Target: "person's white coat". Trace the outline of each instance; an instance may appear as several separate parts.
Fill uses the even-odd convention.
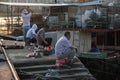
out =
[[[27,33],[26,38],[27,38],[31,39],[36,37],[36,31],[38,28],[36,24],[33,24],[32,28],[29,29]]]

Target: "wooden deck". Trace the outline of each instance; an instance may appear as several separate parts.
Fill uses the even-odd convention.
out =
[[[91,74],[87,68],[85,68],[85,67],[81,61],[75,63],[70,67],[72,68],[65,67],[61,69],[56,69],[55,60],[56,60],[56,56],[54,54],[49,56],[45,56],[38,58],[30,58],[26,57],[26,55],[33,52],[33,51],[28,48],[30,47],[25,47],[22,49],[6,49],[6,52],[8,55],[16,70],[20,78],[20,80],[34,80],[34,77],[32,77],[36,74],[37,74],[41,75],[45,77],[46,72],[47,74],[48,69],[54,69],[60,73],[60,75],[56,78],[59,78],[63,80],[74,80],[78,79],[76,80],[87,78],[89,78],[89,80],[93,80],[93,78],[95,79],[92,74]],[[50,78],[54,77],[52,76],[48,77]]]

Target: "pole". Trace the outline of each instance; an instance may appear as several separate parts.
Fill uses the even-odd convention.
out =
[[[9,31],[13,31],[13,18],[12,9],[12,5],[11,8],[11,30]]]

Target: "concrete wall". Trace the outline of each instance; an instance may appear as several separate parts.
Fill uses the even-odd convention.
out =
[[[79,47],[80,52],[85,52],[90,50],[91,48],[91,33],[87,32],[80,32],[80,49]]]

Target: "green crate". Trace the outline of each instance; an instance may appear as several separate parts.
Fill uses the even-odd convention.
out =
[[[107,57],[107,52],[84,52],[80,54],[80,57],[93,58],[97,58],[102,59]]]

